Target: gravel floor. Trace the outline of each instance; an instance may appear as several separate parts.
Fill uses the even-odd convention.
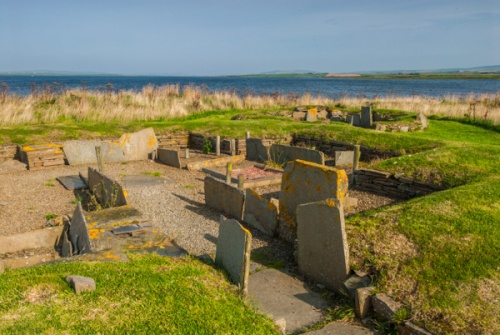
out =
[[[156,228],[175,240],[177,244],[193,255],[215,255],[215,242],[218,235],[218,224],[220,213],[204,206],[203,180],[205,173],[177,169],[149,161],[110,164],[105,166],[105,174],[121,181],[126,176],[143,174],[145,172],[160,172],[166,183],[153,186],[127,188],[130,204],[144,213]],[[78,174],[80,172],[87,174],[87,166],[67,166],[48,168],[36,171],[27,171],[22,163],[15,161],[0,162],[0,235],[10,235],[46,227],[45,215],[50,214],[64,215],[73,213],[74,208],[75,192],[66,190],[55,178],[61,176]],[[263,258],[281,262],[288,268],[294,268],[293,251],[291,246],[275,238],[271,238],[248,226],[253,235],[252,254],[258,254]],[[384,206],[395,202],[397,200],[351,189],[349,195],[359,199],[359,207],[355,210],[346,211],[346,215],[362,210]],[[257,188],[258,193],[264,194],[266,198],[273,197],[278,198],[279,185]]]

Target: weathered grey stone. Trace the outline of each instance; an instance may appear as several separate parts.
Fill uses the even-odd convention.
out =
[[[344,209],[353,208],[357,207],[358,205],[358,200],[357,198],[349,197],[345,197],[344,202]]]
[[[343,121],[342,117],[340,116],[333,116],[329,119],[333,122],[339,122]]]
[[[270,149],[270,159],[274,162],[279,164],[283,164],[290,161],[298,159],[319,164],[324,165],[325,161],[324,154],[320,151],[306,148],[291,146],[277,144],[273,144]]]
[[[248,290],[248,281],[250,261],[251,242],[252,238],[251,233],[240,225],[239,222],[233,219],[227,219],[221,216],[219,228],[219,235],[217,241],[215,263],[226,270],[233,283],[238,285],[243,294],[246,294]]]
[[[427,129],[428,125],[428,120],[424,113],[419,113],[416,118],[416,121],[421,123],[421,127],[423,130]]]
[[[63,226],[58,226],[18,234],[6,236],[0,236],[0,254],[13,253],[27,249],[46,248],[50,248],[55,246],[63,230]]]
[[[382,124],[376,124],[376,130],[379,131],[385,132],[387,130],[387,126]]]
[[[292,118],[295,120],[301,121],[305,120],[307,112],[305,111],[294,111],[292,115]]]
[[[59,258],[58,255],[52,252],[52,253],[37,254],[29,256],[24,256],[12,258],[7,258],[3,260],[4,267],[10,269],[15,269],[28,267],[55,260]]]
[[[403,306],[402,304],[395,301],[386,294],[384,293],[378,293],[372,296],[371,302],[375,312],[387,320],[391,322],[393,317]]]
[[[159,148],[157,151],[157,158],[160,163],[177,168],[181,168],[180,156],[178,151],[174,150],[163,149]]]
[[[128,161],[135,160],[147,160],[149,155],[154,151],[158,149],[158,141],[155,135],[153,128],[147,128],[140,131],[133,133],[129,133],[123,134],[120,138],[118,142],[122,149],[126,160]]]
[[[410,321],[405,321],[398,326],[398,334],[403,335],[433,335],[430,332],[416,325]]]
[[[358,318],[362,319],[366,318],[372,307],[371,302],[371,297],[376,287],[361,287],[356,290],[355,295],[355,313]]]
[[[71,275],[66,277],[66,282],[74,289],[77,294],[79,294],[82,292],[89,291],[93,291],[96,289],[96,285],[94,280],[93,278],[74,275]]]
[[[169,178],[160,177],[149,175],[131,175],[129,176],[125,176],[123,179],[126,188],[151,187],[151,186],[162,185],[166,183],[173,183],[174,181]]]
[[[88,232],[87,223],[80,201],[76,206],[74,213],[72,217],[68,235],[69,239],[72,243],[73,248],[73,254],[83,254],[88,253],[92,251],[92,247],[90,237]]]
[[[319,110],[317,114],[317,119],[320,120],[327,120],[329,118],[329,114],[327,110],[321,109],[323,110]]]
[[[341,292],[343,282],[347,279],[350,270],[349,263],[349,251],[345,229],[343,208],[341,202],[337,199],[328,199],[324,201],[299,205],[297,208],[297,241],[298,239],[297,259],[299,271],[307,277],[318,283],[322,284],[329,289]]]
[[[306,114],[306,121],[309,122],[313,122],[317,121],[317,116],[318,112],[316,108],[312,108],[308,110]]]
[[[96,153],[95,148],[97,146],[101,146],[101,141],[97,140],[75,140],[73,141],[68,141],[63,144],[63,150],[67,160],[70,165],[85,164],[93,164],[97,163]]]
[[[350,164],[351,166],[353,164],[354,156],[354,151],[335,151],[335,166],[344,165]]]
[[[332,322],[321,329],[305,333],[311,335],[368,335],[375,334],[371,330],[362,327],[344,323],[342,322]]]
[[[250,299],[260,310],[276,321],[284,319],[287,333],[295,333],[304,328],[317,323],[323,319],[322,310],[328,308],[328,304],[323,298],[320,293],[313,292],[305,287],[304,283],[284,273],[274,269],[266,269],[254,273],[250,276],[249,285],[249,295]]]
[[[264,146],[264,145],[261,139],[251,138],[247,139],[246,140],[246,159],[248,160],[260,162],[265,162],[269,160],[268,147]]]
[[[370,106],[363,106],[361,107],[360,126],[365,128],[369,128],[372,126],[373,120],[371,108]]]
[[[356,291],[359,288],[368,287],[371,283],[371,281],[369,277],[365,275],[366,276],[359,276],[356,274],[352,274],[343,284],[343,288],[348,294],[352,299],[355,299]]]
[[[352,117],[352,125],[355,126],[360,126],[361,124],[361,115],[359,114],[353,114]]]
[[[258,229],[271,237],[275,235],[278,222],[278,211],[277,207],[274,203],[263,198],[255,191],[251,189],[246,189],[246,193],[244,215],[244,221],[254,227]]]
[[[96,198],[99,203],[105,208],[112,207],[122,206],[127,204],[127,193],[125,189],[122,185],[116,181],[106,176],[93,168],[89,167],[88,172],[88,185],[90,190]]]
[[[205,203],[210,207],[232,216],[239,220],[243,219],[244,206],[245,202],[245,195],[244,191],[212,177],[207,175],[204,180]]]
[[[300,160],[296,160],[288,164],[284,171],[279,201],[279,223],[278,227],[279,235],[282,239],[291,243],[295,240],[297,223],[296,222],[296,209],[298,205],[313,202],[321,201],[330,198],[335,198],[343,202],[348,189],[348,179],[345,171]]]
[[[72,245],[69,239],[69,227],[70,227],[67,223],[64,227],[61,238],[61,256],[64,257],[71,257],[73,254],[73,250]]]
[[[72,175],[68,176],[62,176],[55,178],[68,190],[75,190],[87,188],[87,186],[85,182],[81,179],[80,175]]]
[[[350,124],[351,125],[355,125],[353,124],[354,120],[353,115],[350,114],[346,116],[346,123]]]

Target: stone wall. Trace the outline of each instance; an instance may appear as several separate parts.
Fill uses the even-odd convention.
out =
[[[17,159],[18,157],[18,146],[14,145],[15,146],[1,146],[0,149],[0,162],[2,162],[8,160]]]
[[[203,135],[199,134],[195,134],[191,133],[189,136],[189,147],[190,149],[203,151],[206,140],[210,141],[211,145],[211,152],[215,152],[216,148],[216,136],[207,137]],[[236,155],[242,154],[246,154],[246,139],[242,138],[240,139],[235,139],[235,151]],[[220,154],[231,154],[231,139],[220,139]]]
[[[187,148],[189,144],[189,133],[185,132],[181,132],[183,133],[178,133],[168,134],[156,135],[159,143],[159,148],[167,149],[172,150],[176,150],[178,151]]]
[[[336,151],[350,151],[354,150],[354,144],[346,142],[337,141],[333,140],[327,140],[304,136],[294,136],[291,144],[296,146],[313,147],[322,152],[329,157],[334,157]],[[361,156],[359,160],[368,162],[376,158],[388,159],[387,158],[399,156],[400,154],[396,152],[382,152],[372,148],[363,145],[362,144],[360,148],[361,152]]]
[[[388,196],[405,199],[432,193],[439,190],[444,190],[441,186],[415,180],[392,174],[387,172],[365,169],[359,169],[354,172],[354,182],[357,189]]]

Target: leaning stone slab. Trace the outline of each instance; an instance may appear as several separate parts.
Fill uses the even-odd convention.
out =
[[[153,128],[150,127],[134,133],[129,133],[123,134],[120,138],[118,142],[122,148],[126,161],[137,160],[147,160],[150,154],[154,151],[158,149],[158,141],[154,132]]]
[[[157,150],[157,159],[160,163],[177,168],[181,169],[181,164],[180,159],[179,152],[175,150],[161,149],[161,148]]]
[[[270,149],[270,159],[274,162],[279,164],[283,164],[293,160],[297,160],[298,159],[323,165],[325,164],[324,154],[320,151],[306,148],[291,146],[277,144],[273,144]]]
[[[245,199],[245,195],[244,191],[208,175],[204,180],[205,203],[210,207],[232,216],[239,220],[243,220],[243,215]]]
[[[248,281],[250,261],[250,257],[252,234],[244,228],[234,219],[227,219],[221,216],[219,228],[219,235],[217,241],[215,263],[226,270],[233,283],[237,284],[244,295],[248,290]]]
[[[244,221],[267,235],[272,237],[275,235],[278,222],[278,210],[275,204],[263,198],[255,191],[251,189],[246,189],[244,216]]]
[[[405,321],[405,322],[399,325],[397,331],[398,329],[398,334],[403,335],[433,335],[430,332],[416,325],[410,321]]]
[[[282,185],[280,193],[279,224],[278,229],[280,237],[286,241],[293,243],[296,237],[297,221],[296,214],[297,205],[320,201],[330,198],[337,198],[342,204],[348,189],[348,179],[345,171],[300,160],[297,160],[287,165],[282,178]]]
[[[269,160],[268,147],[264,146],[264,145],[261,139],[253,138],[248,138],[250,139],[246,139],[246,159],[248,160],[260,162],[265,162]]]
[[[73,215],[71,221],[68,234],[69,240],[72,245],[72,254],[85,254],[91,252],[93,249],[91,243],[86,220],[85,215],[80,202],[79,202],[76,207]]]
[[[371,302],[375,312],[381,316],[388,321],[392,321],[393,316],[404,306],[402,304],[395,301],[386,294],[384,293],[378,293],[372,296]]]
[[[127,193],[125,188],[116,181],[106,176],[93,168],[89,167],[88,172],[88,185],[90,190],[96,198],[99,203],[105,208],[112,207],[122,206],[127,204]]]
[[[93,291],[96,289],[96,285],[94,279],[87,277],[72,275],[66,277],[66,282],[74,289],[77,294],[79,294],[82,292],[89,291]]]
[[[41,229],[24,233],[7,236],[0,236],[0,254],[13,253],[27,249],[46,248],[55,247],[63,231],[63,226],[58,226],[49,228]]]
[[[323,319],[322,309],[328,308],[328,304],[319,293],[315,292],[306,288],[304,283],[284,273],[274,269],[267,269],[250,274],[249,285],[249,298],[261,311],[271,317],[274,321],[286,326],[286,333],[295,333],[304,328],[317,323]]]
[[[354,156],[354,151],[335,151],[335,166],[351,164],[352,165],[353,164]]]
[[[336,199],[329,199],[319,202],[300,205],[297,208],[297,231],[298,249],[297,258],[299,271],[307,277],[329,289],[339,292],[342,290],[344,281],[347,279],[350,271],[349,262],[349,251],[345,229],[343,207],[340,201]]]

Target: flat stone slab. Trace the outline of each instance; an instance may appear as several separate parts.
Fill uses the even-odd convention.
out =
[[[55,247],[56,243],[61,235],[62,234],[63,226],[59,226],[55,227],[47,228],[24,233],[7,236],[0,236],[0,254],[13,253],[27,249],[46,248]]]
[[[132,188],[147,187],[166,184],[167,183],[173,183],[174,181],[169,178],[159,177],[147,175],[131,175],[129,176],[125,176],[123,180],[126,188]]]
[[[339,322],[332,322],[321,329],[314,331],[306,333],[312,335],[371,335],[375,333],[368,329],[360,326],[352,325]]]
[[[55,178],[68,190],[76,190],[83,189],[87,188],[87,184],[83,181],[80,175],[71,175],[67,176],[62,176]]]
[[[276,321],[285,320],[287,333],[293,333],[312,325],[322,320],[322,310],[329,306],[319,293],[312,292],[305,288],[304,283],[286,274],[274,269],[266,269],[250,275],[249,282],[249,296],[252,302],[264,313],[268,315]]]
[[[59,259],[59,255],[55,252],[53,253],[48,253],[39,255],[25,256],[26,257],[8,258],[0,261],[1,265],[0,266],[0,273],[2,273],[2,268],[15,269],[28,267],[41,264],[46,262],[50,262]]]
[[[85,218],[89,224],[96,228],[102,227],[108,225],[121,226],[139,222],[146,220],[142,213],[133,207],[127,205],[125,206],[117,207],[105,209],[100,211],[87,213]]]

